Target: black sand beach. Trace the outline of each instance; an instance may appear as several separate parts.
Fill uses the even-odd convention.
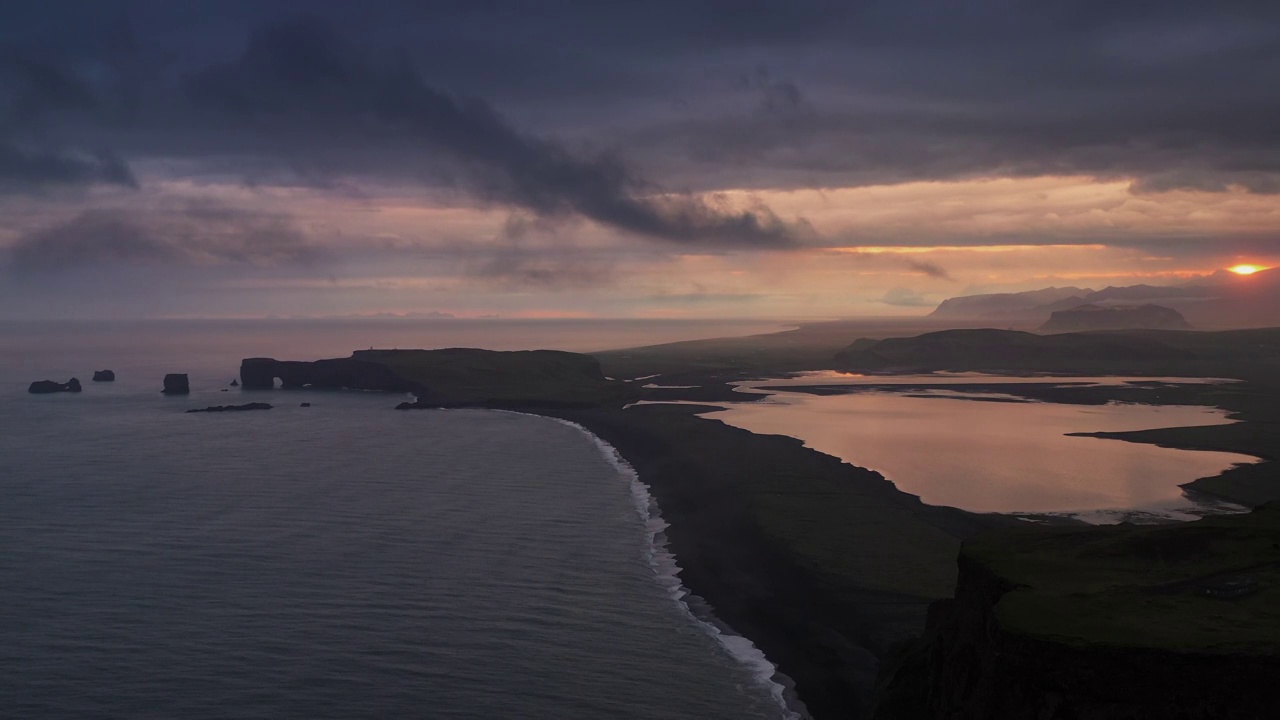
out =
[[[654,405],[635,408],[542,412],[581,424],[616,448],[648,486],[670,527],[666,531],[671,548],[680,562],[684,586],[708,602],[718,618],[754,642],[792,681],[813,718],[868,718],[880,659],[921,630],[929,602],[951,594],[955,580],[955,559],[961,540],[985,528],[1007,525],[1012,520],[925,505],[876,474],[806,448],[790,437],[758,435],[696,416],[699,406]]]

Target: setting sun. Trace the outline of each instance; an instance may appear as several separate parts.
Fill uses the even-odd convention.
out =
[[[1264,267],[1250,264],[1242,264],[1227,268],[1230,272],[1241,275],[1251,275],[1265,269]]]

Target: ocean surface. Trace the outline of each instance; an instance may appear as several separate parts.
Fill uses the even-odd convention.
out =
[[[1094,406],[1021,401],[1016,397],[994,392],[916,391],[870,391],[822,396],[785,390],[795,385],[1026,383],[1028,378],[964,374],[885,377],[811,373],[795,378],[746,383],[742,390],[767,389],[773,393],[766,401],[731,405],[707,416],[757,433],[790,435],[817,450],[880,472],[904,491],[920,496],[924,502],[982,512],[1066,514],[1097,523],[1170,519],[1188,520],[1207,513],[1243,512],[1246,508],[1184,493],[1179,485],[1217,474],[1235,464],[1256,462],[1257,458],[1233,453],[1193,451],[1068,434],[1232,423],[1221,409],[1199,406],[1159,406],[1116,403]],[[1126,378],[1061,378],[1067,381],[1119,385]],[[1205,382],[1199,379],[1153,378],[1169,382]],[[1038,382],[1054,383],[1054,378],[1036,378]]]
[[[368,393],[307,391],[222,392],[247,354],[309,359],[365,346],[534,345],[509,333],[485,343],[393,327],[353,337],[340,328],[278,323],[254,329],[163,324],[0,328],[0,624],[0,716],[17,718],[788,718],[769,663],[744,639],[726,635],[689,613],[644,488],[604,445],[574,426],[533,416],[489,411],[392,411],[399,397]],[[75,375],[85,384],[82,394],[27,395],[29,381]],[[271,401],[271,411],[225,414],[184,414],[187,409],[251,400]],[[165,372],[189,372],[193,395],[167,398],[158,393]],[[114,369],[116,383],[90,383],[93,369]]]

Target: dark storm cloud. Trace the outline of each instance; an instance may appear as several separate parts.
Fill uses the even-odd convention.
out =
[[[280,22],[298,2],[182,3],[139,0],[118,5],[92,2],[10,3],[0,14],[0,44],[26,60],[7,71],[20,111],[0,139],[13,148],[52,148],[56,158],[81,148],[114,150],[123,168],[151,158],[193,158],[202,168],[271,182],[283,174],[316,185],[351,176],[387,181],[455,185],[485,200],[555,218],[581,216],[639,235],[677,243],[778,246],[806,235],[762,208],[737,212],[660,190],[847,186],[980,177],[1073,174],[1135,179],[1134,192],[1241,187],[1260,194],[1280,190],[1280,97],[1271,88],[1280,73],[1280,5],[1273,3],[1164,1],[834,2],[823,0],[747,4],[729,0],[656,0],[646,3],[556,2],[309,2],[315,22]],[[105,172],[62,173],[82,181],[112,182]]]
[[[912,270],[937,279],[954,280],[946,269],[934,262],[912,259],[906,259],[905,264]]]
[[[273,24],[254,34],[243,57],[234,63],[212,67],[187,77],[184,88],[198,111],[224,116],[232,122],[267,127],[308,126],[306,131],[328,133],[335,142],[352,136],[364,139],[395,138],[427,144],[464,166],[469,188],[488,201],[526,209],[545,217],[581,216],[638,235],[671,242],[773,247],[794,244],[796,230],[764,207],[734,212],[686,195],[657,194],[659,189],[637,178],[619,158],[603,153],[587,155],[571,152],[560,143],[519,132],[482,99],[451,96],[426,84],[406,60],[380,67],[347,47],[325,23],[310,19]]]
[[[126,161],[108,150],[85,151],[41,142],[42,124],[59,115],[91,113],[98,107],[98,101],[92,88],[72,73],[55,65],[8,49],[0,50],[0,192],[28,192],[52,186],[106,184],[137,188],[136,180]]]
[[[70,185],[106,184],[137,188],[137,182],[127,164],[119,157],[111,153],[81,154],[64,151],[31,151],[0,142],[0,192],[21,192],[41,189],[49,186]]]
[[[162,213],[134,213],[117,210],[87,210],[68,220],[23,235],[7,250],[11,270],[21,272],[51,272],[116,264],[199,265],[231,263],[255,265],[290,264],[315,260],[321,253],[287,217],[249,213],[207,203],[192,203],[178,211]]]

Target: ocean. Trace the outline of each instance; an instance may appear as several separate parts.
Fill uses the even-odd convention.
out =
[[[519,331],[551,340],[542,346],[585,349],[590,329],[572,330],[558,343],[546,328],[510,330],[482,343],[431,322],[352,331],[349,323],[202,323],[5,325],[0,332],[0,690],[6,718],[789,718],[769,662],[743,638],[727,635],[690,612],[646,490],[609,447],[573,425],[528,415],[479,410],[394,412],[398,397],[359,392],[223,392],[245,355],[311,359],[374,345],[532,347]],[[251,400],[272,402],[270,412],[186,415],[186,409]],[[29,381],[81,379],[83,394],[27,395]],[[194,392],[185,398],[160,396],[160,380],[166,372],[189,372]],[[659,342],[690,329],[647,326],[631,338]],[[114,369],[116,383],[92,383],[93,369]]]

